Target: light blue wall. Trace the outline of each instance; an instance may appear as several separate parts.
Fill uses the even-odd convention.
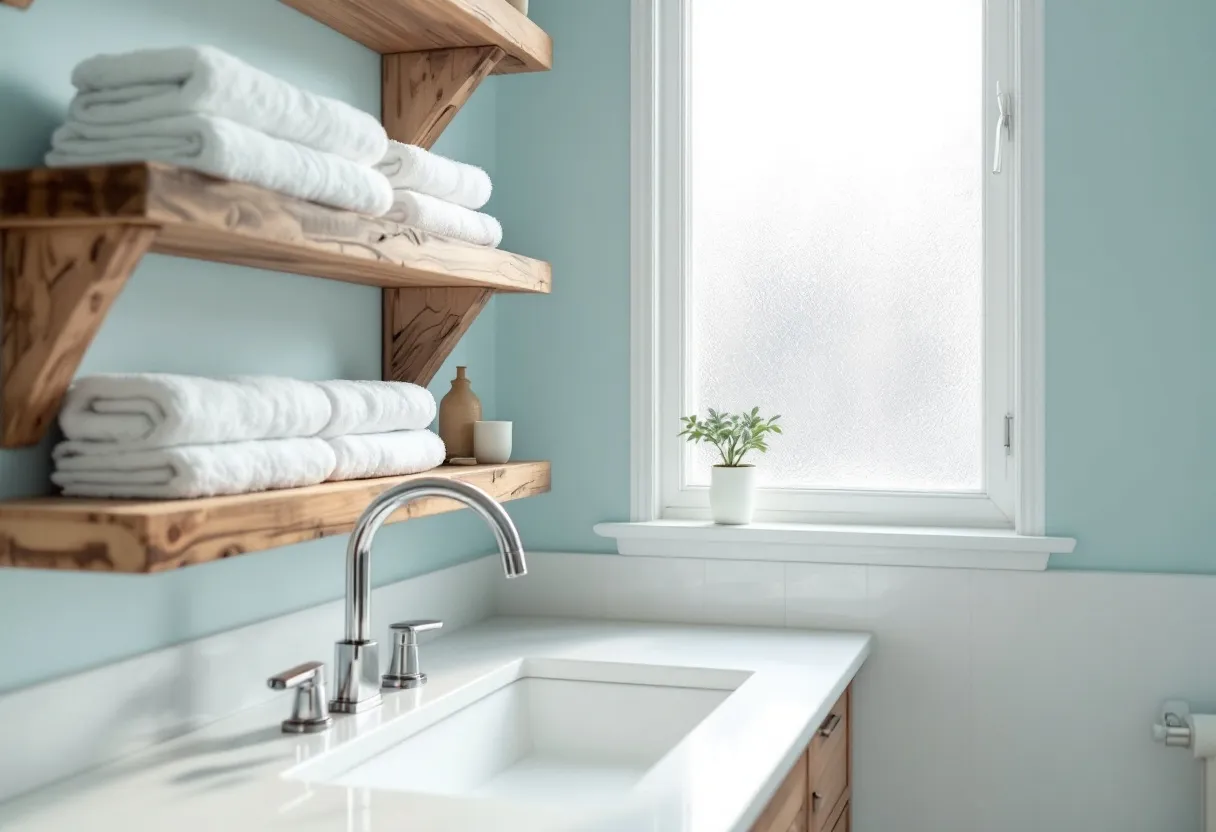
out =
[[[1118,570],[1216,572],[1216,294],[1216,113],[1210,88],[1216,76],[1216,4],[1208,0],[1047,0],[1047,125],[1048,477],[1047,512],[1050,531],[1079,538],[1076,554],[1053,561],[1055,567]],[[545,301],[521,298],[502,303],[497,323],[500,404],[517,425],[521,451],[553,459],[555,491],[516,510],[531,545],[555,550],[606,551],[609,542],[592,534],[592,523],[628,517],[628,1],[533,0],[533,17],[554,36],[556,68],[546,75],[521,76],[499,90],[498,153],[510,194],[500,205],[510,246],[527,247],[553,259],[555,292]],[[746,114],[741,114],[740,152],[752,152]]]
[[[379,378],[380,366],[380,301],[377,289],[277,273],[149,255],[118,300],[81,366],[81,372],[160,370],[203,374],[260,373],[312,377]],[[36,166],[70,96],[69,71],[78,60],[98,52],[193,43],[213,43],[301,86],[379,112],[379,56],[273,0],[39,0],[26,13],[0,6],[0,167]],[[108,576],[0,570],[0,691],[306,607],[342,596],[344,536],[155,576]],[[493,548],[490,532],[465,517],[450,515],[391,527],[383,531],[374,576],[377,583],[397,580],[469,559]],[[438,150],[494,170],[495,80],[487,82],[449,128]],[[494,304],[483,313],[438,377],[433,390],[441,396],[457,362],[468,363],[475,387],[491,413],[494,407]],[[35,449],[0,453],[0,498],[47,493],[48,442]]]
[[[1069,567],[1141,571],[1216,572],[1216,222],[1216,107],[1211,104],[1211,87],[1216,78],[1216,5],[1209,0],[1057,0],[1047,3],[1047,266],[1048,520],[1051,531],[1077,535],[1077,553],[1056,562]]]
[[[550,297],[500,297],[497,337],[499,405],[504,419],[514,419],[518,457],[548,458],[552,462],[553,492],[511,506],[528,545],[541,550],[614,551],[606,540],[591,533],[592,524],[608,519],[628,519],[629,503],[629,0],[533,0],[529,14],[554,38],[554,70],[505,79],[498,91],[498,146],[501,160],[499,210],[505,229],[504,247],[545,257],[553,264],[554,284]]]

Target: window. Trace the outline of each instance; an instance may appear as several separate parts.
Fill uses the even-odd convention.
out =
[[[1029,0],[751,0],[745,5],[724,0],[634,0],[634,520],[705,517],[711,455],[677,439],[678,416],[712,407],[780,412],[786,431],[761,463],[761,519],[770,521],[968,526],[1041,533],[1041,361],[1037,160],[1035,71],[1037,7]]]

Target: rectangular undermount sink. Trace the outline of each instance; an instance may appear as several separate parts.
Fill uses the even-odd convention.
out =
[[[459,690],[390,722],[380,732],[287,773],[292,778],[343,786],[465,797],[534,801],[584,802],[610,799],[632,788],[750,675],[745,672],[593,662],[528,659],[461,697]]]

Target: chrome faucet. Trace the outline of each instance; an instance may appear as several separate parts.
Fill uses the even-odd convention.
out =
[[[376,707],[381,703],[378,649],[376,641],[370,639],[370,568],[372,543],[377,532],[390,515],[406,504],[425,497],[439,497],[457,500],[475,511],[494,531],[507,579],[526,575],[526,563],[521,541],[513,522],[500,503],[480,488],[459,481],[427,476],[389,489],[372,501],[356,523],[348,545],[347,562],[345,619],[345,638],[336,644],[334,697],[329,704],[330,710],[340,713],[359,713]]]

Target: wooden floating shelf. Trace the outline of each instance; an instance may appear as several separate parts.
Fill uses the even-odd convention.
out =
[[[417,287],[482,287],[498,291],[549,292],[551,277],[549,264],[497,249],[463,243],[400,224],[300,200],[246,184],[213,178],[191,170],[147,162],[87,167],[0,171],[0,228],[45,231],[109,225],[135,225],[156,228],[150,251],[202,260],[230,263],[388,288]]]
[[[525,15],[504,0],[281,0],[285,3],[381,54],[417,52],[463,47],[498,46],[506,55],[494,69],[495,73],[542,71],[552,68],[552,39]]]
[[[58,497],[0,502],[0,566],[51,569],[146,573],[164,571],[348,532],[371,500],[389,487],[418,478],[438,476],[479,486],[499,501],[510,501],[550,491],[550,466],[548,462],[514,462],[501,465],[447,466],[417,475],[330,483],[307,487],[249,494],[185,500],[104,500]],[[442,498],[423,498],[394,513],[387,522],[392,523],[459,510],[462,504]]]
[[[0,171],[0,235],[3,239],[3,358],[0,367],[0,446],[13,447],[37,443],[50,423],[83,355],[133,269],[147,251],[289,272],[385,288],[384,379],[426,384],[495,291],[548,293],[552,274],[548,263],[494,249],[471,245],[419,231],[415,228],[307,202],[245,184],[216,179],[193,171],[154,163],[136,163],[67,169]]]

